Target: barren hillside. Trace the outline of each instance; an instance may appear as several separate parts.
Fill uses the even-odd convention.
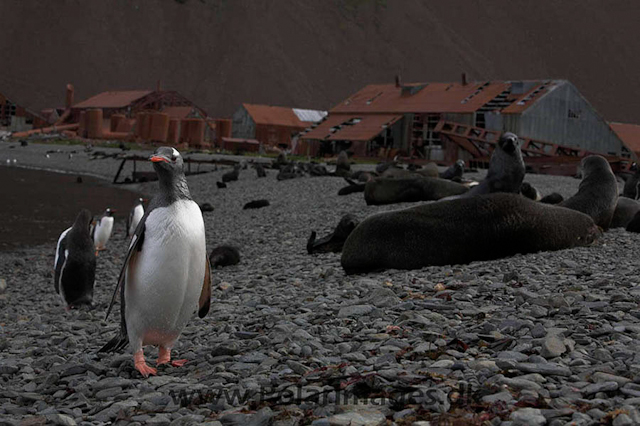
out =
[[[0,90],[33,109],[62,105],[66,82],[75,84],[77,101],[103,90],[153,88],[160,79],[164,88],[178,90],[216,116],[229,116],[242,101],[313,108],[329,108],[367,83],[392,81],[398,72],[404,81],[457,81],[464,70],[472,80],[498,79],[568,78],[608,120],[640,123],[640,103],[636,95],[640,88],[638,68],[640,2],[629,0],[556,1],[452,0],[445,1],[389,0],[338,0],[310,1],[288,0],[166,0],[98,1],[63,0],[51,1],[0,1]]]

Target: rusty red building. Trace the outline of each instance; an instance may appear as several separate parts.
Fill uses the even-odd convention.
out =
[[[326,111],[302,109],[273,106],[248,104],[244,103],[232,116],[232,137],[239,139],[254,139],[265,145],[286,149],[291,148],[296,136],[301,132],[319,122],[327,115]]]
[[[488,156],[491,150],[485,149],[496,141],[497,135],[505,131],[515,132],[523,140],[523,153],[539,156],[576,155],[587,152],[626,158],[634,155],[608,123],[580,93],[576,87],[567,80],[500,81],[467,82],[464,75],[462,81],[455,83],[423,83],[403,84],[397,79],[396,84],[373,84],[365,87],[330,110],[327,118],[312,130],[302,134],[296,153],[313,155],[346,149],[358,156],[382,156],[398,154],[415,158],[450,163],[459,158],[468,159]]]

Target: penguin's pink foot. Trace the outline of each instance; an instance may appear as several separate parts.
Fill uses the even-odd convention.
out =
[[[159,350],[159,356],[157,361],[157,365],[160,365],[168,363],[174,367],[180,367],[184,365],[187,361],[186,359],[179,360],[175,360],[171,361],[170,352],[170,350],[162,347],[160,347]]]
[[[134,354],[134,364],[135,368],[139,371],[142,376],[146,378],[150,375],[157,375],[157,370],[147,365],[144,356],[142,349]]]

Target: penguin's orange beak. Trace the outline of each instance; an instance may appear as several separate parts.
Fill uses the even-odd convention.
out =
[[[167,162],[168,164],[169,160],[168,159],[162,156],[156,155],[152,155],[149,160],[153,162]]]

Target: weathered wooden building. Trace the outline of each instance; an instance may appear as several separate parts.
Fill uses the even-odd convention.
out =
[[[369,85],[332,108],[327,118],[312,130],[302,135],[297,153],[314,155],[318,153],[347,149],[360,156],[377,156],[397,153],[418,158],[449,162],[458,158],[471,158],[470,148],[465,150],[465,139],[474,139],[469,135],[476,135],[478,140],[487,135],[493,137],[493,133],[483,131],[514,132],[521,138],[548,143],[543,149],[556,149],[552,145],[614,156],[628,157],[632,154],[609,124],[580,93],[575,86],[566,80],[500,81],[466,82],[463,75],[463,81],[456,83],[430,83]],[[456,127],[460,132],[454,144],[452,135],[445,135],[443,129],[452,129],[446,123],[466,124],[463,135],[460,127]]]
[[[1,92],[0,94],[0,130],[10,132],[18,132],[25,131],[45,126],[47,122],[44,118],[12,100]]]
[[[232,115],[232,134],[233,138],[258,140],[262,144],[286,149],[291,148],[296,136],[302,131],[320,121],[327,115],[327,111],[322,111],[262,105],[244,104]]]

